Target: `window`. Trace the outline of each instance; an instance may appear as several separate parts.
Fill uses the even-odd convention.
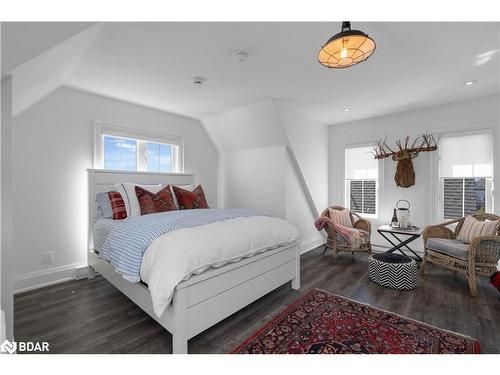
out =
[[[345,168],[346,196],[345,201],[351,211],[367,216],[376,217],[378,210],[378,161],[374,158],[371,147],[355,147],[345,149]]]
[[[172,152],[175,146],[168,144],[164,144],[148,142],[146,145],[146,149],[147,171],[154,172],[172,172]]]
[[[121,138],[108,136],[104,135],[104,169],[119,170],[126,170],[133,171],[137,170],[137,141],[132,139]]]
[[[96,123],[96,140],[95,167],[112,170],[136,171],[159,172],[161,173],[182,172],[182,139],[175,137],[166,137],[160,135],[125,129],[100,123]]]
[[[442,139],[439,146],[440,204],[440,219],[452,219],[468,215],[492,210],[493,168],[493,141],[491,133],[470,135],[450,136]]]

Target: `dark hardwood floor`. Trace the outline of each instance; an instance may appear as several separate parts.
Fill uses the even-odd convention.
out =
[[[478,298],[469,297],[466,279],[461,275],[428,264],[423,278],[414,291],[397,291],[379,286],[369,281],[367,255],[342,253],[334,259],[331,254],[322,255],[322,249],[318,248],[302,256],[302,285],[299,291],[292,290],[289,283],[270,293],[189,341],[189,353],[227,353],[249,335],[302,294],[315,287],[445,329],[471,336],[479,339],[482,353],[500,353],[500,304],[498,292],[488,282],[486,278],[480,278]],[[171,335],[102,277],[96,279],[72,281],[16,295],[15,300],[15,340],[20,341],[49,341],[51,353],[171,353]]]

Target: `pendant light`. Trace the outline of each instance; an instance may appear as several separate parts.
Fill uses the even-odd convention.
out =
[[[320,64],[329,68],[346,68],[355,65],[368,59],[373,53],[376,47],[375,41],[362,31],[356,30],[351,30],[351,23],[346,21],[342,23],[341,31],[330,38],[324,46],[320,50],[318,54],[318,60]]]

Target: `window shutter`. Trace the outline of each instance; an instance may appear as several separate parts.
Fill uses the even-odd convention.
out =
[[[376,181],[363,181],[363,213],[370,214],[376,214]]]
[[[362,195],[363,183],[362,181],[350,181],[350,210],[353,212],[362,213],[362,208],[363,210],[362,203],[363,199]]]
[[[463,179],[459,178],[444,178],[444,219],[452,219],[457,218],[463,216],[462,210],[463,206]]]
[[[486,178],[444,178],[444,219],[453,219],[467,215],[471,215],[480,212],[484,212],[486,203],[485,199],[486,195]]]
[[[479,212],[484,212],[485,202],[485,179],[481,178],[473,179],[475,178],[465,179],[464,206],[464,215],[470,215],[475,214]]]

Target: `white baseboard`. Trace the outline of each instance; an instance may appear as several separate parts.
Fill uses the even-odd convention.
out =
[[[14,294],[27,291],[71,280],[78,278],[82,278],[86,276],[87,268],[87,264],[72,264],[70,265],[62,266],[28,273],[14,276]]]
[[[300,254],[303,254],[308,252],[320,246],[324,246],[326,242],[324,238],[313,238],[308,240],[302,241],[299,244],[299,248]]]
[[[15,294],[44,287],[71,280],[79,279],[87,277],[88,267],[86,264],[71,264],[71,265],[56,267],[48,269],[14,276],[14,292]],[[299,248],[300,254],[306,253],[320,246],[325,246],[325,238],[313,238],[299,242]],[[383,245],[373,244],[374,247],[381,251],[385,251],[390,247]],[[418,255],[421,251],[415,250]]]

